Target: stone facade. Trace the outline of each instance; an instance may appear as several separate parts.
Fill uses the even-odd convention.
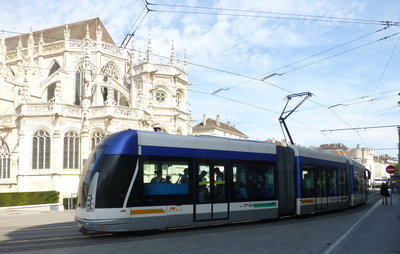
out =
[[[93,148],[101,139],[110,134],[127,128],[154,131],[163,131],[174,134],[191,135],[191,115],[187,105],[187,93],[188,81],[186,57],[181,67],[175,56],[175,50],[172,45],[171,58],[164,64],[157,64],[152,61],[152,46],[149,38],[147,52],[117,47],[99,18],[93,19],[7,38],[0,34],[0,192],[59,190],[62,197],[67,197],[76,192],[80,173],[84,162]]]
[[[388,156],[375,156],[374,151],[372,148],[361,148],[358,144],[357,147],[353,149],[350,150],[351,154],[351,156],[362,163],[366,168],[371,170],[371,180],[375,179],[376,178],[390,178],[390,173],[389,175],[386,171],[386,167],[389,165],[393,165],[397,163],[397,162],[396,158],[391,158]]]

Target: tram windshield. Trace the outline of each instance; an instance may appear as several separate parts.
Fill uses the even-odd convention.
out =
[[[82,174],[78,191],[78,207],[85,207],[88,196],[89,187],[95,175],[98,174],[97,183],[95,187],[95,208],[111,208],[122,207],[134,172],[136,167],[137,157],[136,155],[126,154],[108,154],[104,153],[105,147],[98,147],[90,156],[84,168]]]
[[[103,154],[105,147],[98,147],[94,150],[93,150],[89,157],[89,158],[85,163],[83,170],[80,177],[80,181],[78,189],[78,196],[77,205],[80,207],[85,207],[86,205],[86,201],[88,193],[89,185],[93,176],[93,170],[95,166]]]

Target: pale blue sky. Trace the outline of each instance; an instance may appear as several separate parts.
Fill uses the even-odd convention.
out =
[[[277,117],[285,105],[285,98],[289,93],[310,92],[315,95],[308,100],[286,121],[295,143],[307,146],[329,143],[342,143],[351,148],[357,146],[376,148],[376,154],[389,154],[397,157],[397,149],[379,150],[383,148],[396,148],[398,140],[397,129],[393,128],[335,132],[322,134],[320,130],[343,128],[400,124],[400,78],[399,74],[400,58],[400,24],[386,28],[378,21],[390,21],[394,24],[400,21],[400,0],[329,0],[209,1],[176,1],[152,0],[148,6],[152,11],[147,14],[136,31],[133,40],[136,46],[144,50],[150,32],[154,54],[169,57],[172,39],[178,55],[182,58],[186,48],[189,64],[189,82],[195,84],[190,87],[189,97],[195,125],[202,121],[203,112],[214,119],[218,113],[223,121],[229,121],[253,139],[265,140],[269,138],[284,139]],[[143,0],[121,1],[104,0],[78,1],[0,0],[0,26],[6,37],[16,35],[8,32],[27,33],[32,26],[33,31],[97,17],[102,20],[115,42],[119,45],[141,13],[144,7]],[[272,73],[280,73],[263,82],[248,78],[261,78]],[[165,5],[197,6],[206,8],[190,8]],[[214,95],[210,94],[220,88],[226,89]],[[289,106],[299,102],[294,98]]]

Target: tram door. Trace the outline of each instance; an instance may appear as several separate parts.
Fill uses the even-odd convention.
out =
[[[226,196],[226,182],[225,184],[226,167],[221,164],[214,164],[203,162],[198,162],[196,169],[197,176],[195,188],[196,198],[194,210],[194,220],[197,221],[211,220],[226,219],[228,218],[228,204]]]
[[[344,168],[339,168],[338,171],[338,197],[339,195],[338,206],[341,207],[347,207],[348,205],[348,197],[347,178],[346,169]]]
[[[318,210],[323,209],[327,209],[328,207],[327,187],[327,174],[325,169],[317,169],[316,171],[315,169],[316,177],[316,200],[315,202],[317,211]]]

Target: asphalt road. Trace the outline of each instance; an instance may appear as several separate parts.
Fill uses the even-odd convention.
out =
[[[370,219],[358,222],[365,214],[369,219],[373,217],[381,207],[374,206],[379,198],[375,196],[365,205],[355,208],[318,215],[299,218],[292,218],[219,226],[162,231],[119,234],[100,234],[87,236],[80,233],[73,219],[73,211],[59,212],[55,211],[41,212],[15,211],[10,212],[0,211],[0,253],[86,253],[142,253],[188,253],[192,254],[203,253],[286,253],[303,253],[307,254],[316,253],[344,253],[353,247],[352,251],[346,253],[357,253],[358,248],[354,249],[352,242],[356,241],[360,245],[365,248],[362,253],[370,253],[365,251],[373,242],[362,242],[363,230],[372,230],[368,227]],[[376,251],[371,253],[400,253],[400,246],[397,250],[398,241],[382,252]],[[350,235],[348,230],[357,223],[357,228],[352,230]],[[347,234],[345,240],[337,241]]]

